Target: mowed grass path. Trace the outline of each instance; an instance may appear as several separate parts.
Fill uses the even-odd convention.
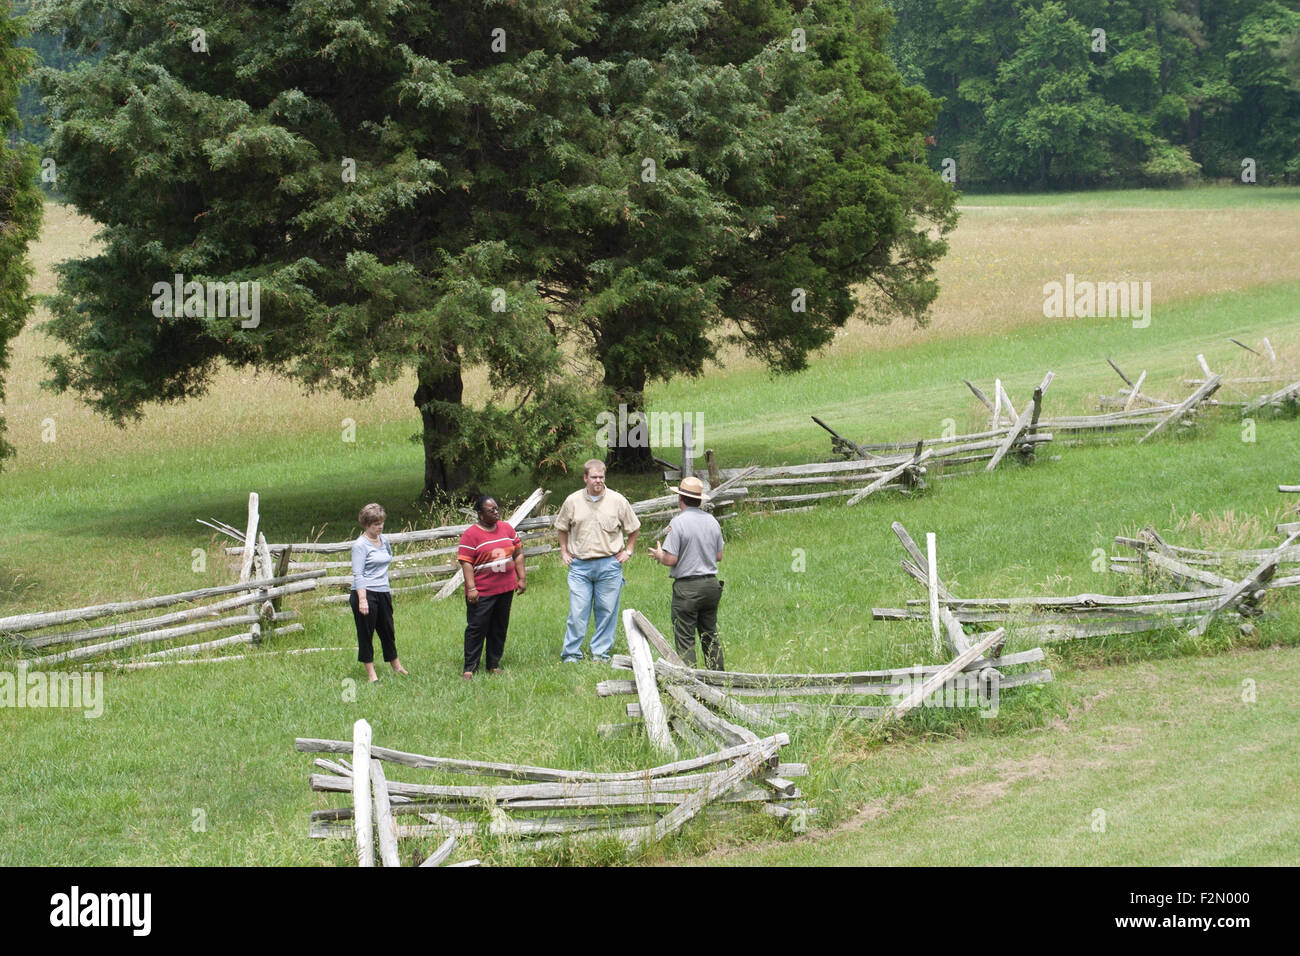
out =
[[[1232,866],[1295,865],[1300,861],[1300,781],[1296,773],[1300,736],[1300,648],[1287,648],[1188,660],[1166,660],[1071,672],[1068,712],[1044,726],[1012,736],[932,739],[872,750],[835,770],[870,797],[864,807],[838,827],[760,849],[742,848],[705,855],[699,863],[765,866],[820,865],[1073,865]]]
[[[292,751],[293,736],[347,736],[353,719],[366,716],[379,743],[432,754],[623,770],[656,762],[643,741],[597,739],[596,724],[622,719],[623,700],[596,698],[595,681],[622,675],[594,665],[564,669],[556,659],[568,599],[560,566],[547,557],[516,605],[504,679],[465,685],[456,678],[464,605],[409,597],[398,601],[399,646],[412,678],[351,691],[343,682],[361,675],[352,651],[107,675],[105,714],[96,721],[68,711],[0,710],[0,732],[13,742],[0,756],[0,863],[347,863],[347,847],[306,840],[307,812],[347,801],[309,792],[310,758]],[[1275,485],[1300,481],[1300,422],[1261,417],[1252,435],[1228,412],[1207,415],[1197,434],[1137,447],[1130,436],[1110,445],[1050,448],[1034,466],[936,482],[919,498],[882,497],[849,510],[832,503],[813,512],[729,521],[722,622],[732,669],[832,670],[930,662],[927,628],[871,622],[869,608],[921,595],[900,569],[890,521],[939,534],[942,573],[958,593],[973,595],[1122,590],[1134,582],[1094,572],[1095,549],[1153,522],[1179,543],[1261,546],[1284,506]],[[125,434],[34,388],[36,332],[21,336],[11,396],[24,410],[10,425],[21,456],[0,478],[0,518],[9,532],[0,547],[0,614],[139,596],[230,580],[218,541],[193,518],[213,516],[241,525],[249,489],[261,492],[264,525],[271,540],[351,537],[359,504],[380,499],[390,510],[389,530],[430,519],[415,506],[421,465],[405,396],[349,405],[232,369],[209,400],[156,413]],[[1300,269],[1293,246],[1270,249],[1269,267],[1240,288],[1241,261],[1180,256],[1169,268],[1204,270],[1209,290],[1160,303],[1146,330],[1123,319],[1047,322],[1040,309],[1042,276],[1025,267],[999,322],[986,322],[988,297],[1007,283],[986,271],[949,272],[944,298],[980,307],[963,327],[879,342],[857,328],[800,376],[775,378],[742,363],[697,381],[675,381],[651,390],[652,407],[701,413],[706,441],[727,465],[824,458],[829,441],[807,416],[817,413],[857,440],[898,439],[982,426],[979,407],[960,380],[1002,378],[1019,404],[1047,370],[1057,371],[1046,413],[1085,411],[1120,381],[1104,362],[1109,354],[1132,374],[1148,369],[1147,392],[1185,395],[1198,351],[1225,373],[1255,373],[1259,362],[1226,340],[1269,337],[1292,368],[1297,364]],[[1107,640],[1050,652],[1058,684],[1005,695],[997,720],[930,711],[909,720],[908,739],[929,734],[1021,749],[1028,730],[1068,717],[1079,670],[1102,662],[1216,655],[1243,643],[1226,624],[1199,641],[1173,634]],[[791,759],[809,760],[815,772],[800,785],[831,824],[850,817],[880,781],[842,771],[876,749],[868,728],[791,722]],[[1083,199],[1068,197],[1006,230],[997,209],[964,220],[955,250],[1016,262],[1022,246],[1051,250],[1060,216],[1093,217]],[[666,626],[669,593],[664,573],[641,556],[629,567],[624,601]],[[677,859],[725,842],[775,840],[776,824],[761,818],[741,825],[694,828],[666,853]],[[1209,192],[1232,240],[1293,214],[1290,192],[1234,212]],[[307,630],[291,646],[350,646],[354,640],[347,612],[303,610]],[[1167,194],[1153,194],[1171,242],[1199,227],[1204,209],[1172,209]],[[1300,614],[1279,602],[1280,618],[1264,623],[1256,645],[1300,642]],[[612,484],[635,498],[663,492],[663,482],[615,475]],[[1158,290],[1167,252],[1134,248]],[[527,479],[502,473],[495,491],[510,501],[528,492]],[[30,434],[52,406],[59,439],[46,445]],[[514,858],[495,845],[470,843],[464,852],[498,862]],[[574,863],[616,860],[607,848],[557,857]],[[1214,836],[1188,830],[1178,846],[1194,854]],[[338,422],[357,420],[357,442],[342,443]],[[192,571],[194,548],[207,551],[206,570]],[[192,829],[194,810],[205,812],[206,832]],[[1099,226],[1107,236],[1127,220],[1111,218]],[[405,771],[398,779],[430,783],[432,777]],[[916,862],[953,862],[938,850]],[[1264,839],[1282,861],[1288,844]],[[1294,776],[1299,757],[1278,762]],[[800,550],[807,570],[793,571]]]

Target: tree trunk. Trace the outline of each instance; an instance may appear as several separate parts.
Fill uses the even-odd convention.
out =
[[[629,415],[635,411],[645,411],[644,391],[646,382],[645,370],[641,367],[620,367],[601,356],[604,372],[604,385],[613,392],[615,407],[611,410],[617,417],[619,404],[625,404]],[[637,473],[655,471],[656,467],[648,442],[634,447],[622,442],[616,442],[616,446],[603,450],[608,472]],[[628,432],[634,430],[629,424]],[[614,438],[619,438],[616,432]]]
[[[420,365],[417,375],[418,383],[413,402],[420,411],[423,425],[423,442],[425,454],[425,476],[422,500],[431,500],[437,491],[449,492],[462,488],[472,477],[470,469],[456,456],[453,443],[457,435],[456,422],[430,402],[462,403],[463,386],[459,353],[454,343],[443,343],[441,347],[441,361],[432,360]]]

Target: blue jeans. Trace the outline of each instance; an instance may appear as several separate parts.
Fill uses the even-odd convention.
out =
[[[569,569],[570,608],[562,653],[562,660],[582,660],[582,645],[589,620],[594,611],[595,631],[589,644],[593,657],[609,657],[614,644],[621,591],[624,582],[621,565],[615,556],[593,559],[573,559]]]

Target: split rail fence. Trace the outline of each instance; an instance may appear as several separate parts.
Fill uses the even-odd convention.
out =
[[[989,700],[1003,689],[1052,680],[1050,669],[1010,674],[1008,669],[1044,660],[1042,648],[1003,655],[1006,633],[1001,629],[972,642],[955,622],[945,634],[952,659],[946,664],[851,672],[823,673],[753,673],[714,671],[688,667],[654,625],[637,610],[624,611],[624,626],[631,655],[613,655],[613,667],[634,672],[635,680],[605,680],[596,685],[599,696],[636,695],[638,702],[626,704],[626,713],[635,721],[601,725],[600,732],[607,736],[644,731],[657,747],[668,754],[676,754],[675,734],[686,745],[697,749],[746,741],[762,733],[780,732],[780,718],[818,714],[882,720],[894,720],[931,701]],[[856,697],[895,699],[887,704],[843,703]],[[660,657],[651,660],[652,645]]]
[[[434,600],[445,600],[463,586],[463,573],[456,559],[460,535],[472,525],[468,523],[387,534],[396,554],[389,573],[394,594],[434,590]],[[266,547],[289,572],[318,576],[320,589],[341,592],[319,598],[313,603],[346,605],[352,582],[350,553],[355,538],[344,541],[271,544]],[[556,551],[555,515],[533,515],[548,499],[550,492],[539,487],[506,518],[525,544],[524,558],[538,557]],[[675,494],[630,503],[641,521],[643,537],[666,524],[678,512]],[[748,490],[731,481],[716,489],[708,505],[710,509],[745,499]],[[228,554],[242,558],[247,552],[244,545],[225,548]],[[332,554],[348,554],[347,560],[327,560]],[[414,580],[419,583],[397,584]],[[720,520],[731,516],[723,513]]]
[[[161,666],[165,664],[215,660],[195,656],[210,650],[263,643],[267,638],[303,631],[295,611],[281,609],[284,599],[318,588],[318,575],[313,572],[291,574],[273,564],[264,537],[258,531],[259,513],[258,494],[251,493],[245,532],[225,526],[225,533],[238,535],[245,542],[245,557],[236,583],[146,598],[59,611],[25,614],[0,618],[0,635],[5,643],[18,651],[27,668],[52,667],[92,660],[126,650],[134,651],[160,644],[172,645],[136,656],[132,662],[113,661],[115,668],[132,669]],[[190,606],[160,614],[150,612],[183,605]],[[198,634],[213,635],[193,642]],[[110,623],[82,626],[110,619]]]
[[[534,849],[569,840],[616,838],[633,851],[672,835],[695,816],[734,817],[737,804],[755,803],[767,808],[797,792],[788,781],[784,793],[750,781],[806,772],[806,767],[779,764],[778,751],[790,741],[781,733],[711,753],[642,770],[605,773],[436,757],[371,746],[369,724],[358,720],[352,741],[300,738],[294,743],[299,751],[351,755],[351,762],[318,758],[314,765],[326,772],[310,776],[312,790],[353,794],[351,806],[312,812],[310,834],[314,838],[355,840],[359,865],[373,867],[376,836],[384,866],[400,865],[396,842],[403,838],[446,838],[433,858],[445,859],[456,839],[482,833],[507,839],[513,848]],[[384,763],[449,775],[503,778],[497,783],[482,785],[406,783],[387,778]],[[397,817],[414,817],[422,822],[399,826]]]
[[[748,489],[769,489],[772,493],[750,494],[745,501],[769,511],[810,510],[818,500],[842,499],[849,507],[880,491],[896,491],[906,495],[925,488],[931,465],[943,464],[945,471],[936,477],[946,478],[969,472],[953,470],[962,465],[981,465],[990,472],[1012,452],[1024,463],[1033,462],[1037,449],[1054,438],[1040,423],[1043,395],[1054,377],[1049,371],[1022,413],[1008,423],[996,422],[985,432],[912,441],[869,445],[855,444],[814,415],[812,420],[831,434],[832,451],[846,460],[751,468],[719,468],[710,450],[707,469],[693,472],[713,486],[742,476]],[[684,474],[679,468],[664,471],[665,480],[676,481]]]
[[[1300,409],[1300,383],[1294,369],[1279,359],[1268,339],[1264,338],[1261,343],[1262,353],[1234,338],[1230,341],[1267,362],[1268,375],[1231,375],[1213,372],[1203,353],[1195,357],[1204,377],[1183,379],[1183,384],[1199,390],[1206,388],[1236,392],[1241,398],[1233,400],[1206,394],[1198,401],[1206,406],[1236,408],[1244,414],[1252,414],[1267,408],[1284,413],[1294,413]],[[1102,396],[1101,403],[1103,408],[1142,406],[1172,409],[1179,404],[1140,392],[1147,373],[1143,371],[1136,382],[1123,373],[1113,361],[1107,360],[1129,387],[1120,389],[1118,396]]]
[[[1203,634],[1218,617],[1240,620],[1260,615],[1262,599],[1268,590],[1300,585],[1300,575],[1275,578],[1279,566],[1300,559],[1300,527],[1291,532],[1277,548],[1246,552],[1194,552],[1170,547],[1150,528],[1139,539],[1117,538],[1117,543],[1138,549],[1138,558],[1112,557],[1110,568],[1136,574],[1155,568],[1175,577],[1187,589],[1171,592],[1118,595],[1087,593],[1069,596],[966,598],[955,596],[938,577],[933,536],[927,536],[928,556],[923,556],[902,525],[895,522],[894,529],[911,559],[903,561],[904,570],[928,590],[927,599],[908,599],[906,608],[872,608],[874,620],[928,620],[936,639],[951,620],[963,625],[1010,627],[1016,634],[1038,640],[1051,641],[1161,630],[1172,627],[1186,628],[1194,637]],[[1230,559],[1251,562],[1245,575],[1233,579],[1207,570],[1203,565],[1224,564]]]
[[[1042,448],[1055,440],[1076,444],[1088,435],[1141,430],[1139,444],[1165,432],[1194,426],[1198,411],[1213,404],[1213,397],[1225,380],[1208,369],[1203,356],[1198,356],[1207,378],[1195,382],[1191,394],[1175,402],[1144,394],[1145,370],[1134,381],[1112,360],[1107,360],[1126,385],[1117,397],[1101,396],[1102,411],[1092,415],[1044,416],[1044,395],[1056,376],[1050,370],[1019,411],[999,378],[994,380],[991,397],[971,380],[963,381],[991,416],[985,429],[974,433],[880,443],[857,443],[815,415],[812,420],[830,434],[831,452],[838,460],[745,469],[746,486],[754,490],[747,501],[768,511],[810,510],[815,502],[842,498],[849,507],[876,493],[887,490],[909,495],[925,488],[928,481],[992,471],[1009,456],[1024,464],[1033,463]],[[683,468],[669,468],[663,472],[665,480],[675,481],[687,472],[715,485],[743,473],[741,468],[719,468],[712,450],[708,451],[706,469],[696,469],[687,451],[683,455]],[[1259,400],[1274,405],[1300,398],[1300,382]]]

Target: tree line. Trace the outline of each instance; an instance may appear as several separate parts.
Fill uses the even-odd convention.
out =
[[[1215,178],[1267,184],[1300,181],[1300,2],[1289,0],[887,0],[896,21],[887,46],[904,78],[943,100],[934,131],[933,165],[942,170],[945,158],[959,185],[1037,188],[1180,184]]]

